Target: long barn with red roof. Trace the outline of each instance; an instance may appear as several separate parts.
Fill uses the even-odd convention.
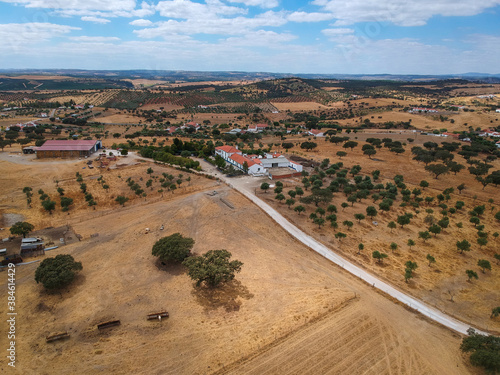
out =
[[[87,157],[91,155],[101,148],[102,148],[102,144],[100,140],[47,140],[44,144],[36,149],[37,158],[66,158]]]

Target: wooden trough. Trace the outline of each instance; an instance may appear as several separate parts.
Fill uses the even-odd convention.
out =
[[[104,322],[97,325],[97,327],[99,330],[108,328],[120,325],[121,324],[120,320],[112,320],[110,321]]]
[[[160,312],[158,313],[152,313],[147,315],[147,320],[156,320],[156,319],[161,321],[161,319],[170,317],[168,312]]]
[[[67,332],[62,332],[54,334],[53,334],[46,337],[46,342],[48,343],[60,340],[66,339],[70,337],[70,334]]]

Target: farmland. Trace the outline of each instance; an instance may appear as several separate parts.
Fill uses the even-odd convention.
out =
[[[5,238],[15,218],[34,224],[33,234],[48,238],[50,230],[66,231],[77,238],[31,260],[39,261],[60,254],[70,254],[84,266],[72,284],[56,293],[47,291],[33,279],[39,262],[18,266],[18,299],[21,312],[19,351],[22,373],[103,373],[235,374],[400,373],[479,374],[460,350],[461,336],[407,309],[294,240],[264,212],[219,179],[222,172],[201,159],[214,163],[214,148],[226,144],[250,154],[279,153],[304,165],[303,175],[278,181],[233,173],[222,180],[242,185],[316,240],[383,281],[465,323],[496,335],[500,334],[500,319],[491,312],[497,307],[500,276],[498,261],[500,160],[496,132],[500,132],[500,85],[456,80],[408,82],[286,78],[269,80],[172,82],[158,78],[115,77],[135,87],[0,91],[2,110],[0,165],[1,174],[0,223]],[[226,249],[244,265],[234,280],[215,289],[195,286],[182,265],[163,264],[150,253],[157,239],[178,232],[195,240],[192,252],[197,256],[213,249]],[[41,145],[47,139],[101,139],[106,153],[80,160],[42,159],[20,153],[23,147]],[[70,339],[46,344],[45,337],[63,330],[69,333]],[[147,314],[167,310],[171,317],[162,321],[146,321]],[[119,319],[122,325],[98,332],[97,323]],[[22,129],[6,127],[36,119],[38,126]],[[258,133],[246,132],[250,125],[265,123],[268,129]],[[43,206],[46,199],[56,202],[53,211]],[[326,136],[314,137],[309,129],[321,130]],[[38,372],[41,359],[50,365]],[[47,323],[34,329],[37,318]],[[36,81],[36,77],[8,78]],[[63,197],[72,203],[64,210]],[[16,251],[8,242],[8,254]]]

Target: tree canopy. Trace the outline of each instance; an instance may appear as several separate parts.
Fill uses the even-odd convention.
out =
[[[25,238],[27,234],[31,232],[34,228],[34,227],[31,223],[25,222],[16,222],[10,229],[11,234],[18,235],[23,235],[23,238]]]
[[[482,367],[490,373],[494,373],[500,371],[500,352],[498,348],[500,347],[500,338],[493,336],[487,336],[474,333],[473,334],[464,338],[460,347],[463,352],[471,353],[470,358],[471,364],[475,366]]]
[[[232,255],[229,251],[221,249],[223,250],[211,250],[201,256],[187,258],[183,263],[187,268],[189,276],[196,282],[196,286],[199,286],[203,283],[210,287],[216,287],[222,283],[230,281],[235,278],[235,273],[240,272],[243,263],[237,260],[229,261]]]
[[[35,281],[42,284],[46,289],[51,290],[62,288],[70,284],[74,279],[76,275],[75,271],[83,270],[81,262],[76,262],[72,256],[67,254],[60,254],[53,258],[48,258],[43,260],[35,273]]]
[[[157,256],[163,261],[167,261],[180,262],[184,261],[189,255],[195,241],[191,238],[187,237],[183,237],[180,233],[175,233],[169,236],[164,237],[157,241],[153,246],[152,251],[152,255]]]

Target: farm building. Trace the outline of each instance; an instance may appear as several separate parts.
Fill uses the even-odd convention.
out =
[[[264,175],[268,174],[268,169],[273,168],[291,168],[291,173],[302,171],[302,165],[290,161],[285,157],[280,154],[275,153],[273,154],[268,153],[263,157],[255,155],[245,155],[239,150],[232,146],[227,145],[223,146],[219,146],[215,148],[215,154],[220,156],[227,162],[241,170],[246,170],[243,166],[246,161],[248,168],[248,174],[257,175]]]
[[[228,162],[240,170],[245,171],[245,162],[247,167],[247,173],[254,175],[261,175],[265,174],[265,170],[261,164],[261,159],[252,159],[246,156],[236,153],[230,156],[227,161]]]
[[[81,157],[87,157],[103,147],[100,140],[49,140],[36,150],[37,158],[55,158],[60,157],[64,158]]]
[[[21,256],[31,256],[42,255],[45,253],[44,248],[44,243],[43,243],[41,238],[23,238],[21,243],[20,252]]]

